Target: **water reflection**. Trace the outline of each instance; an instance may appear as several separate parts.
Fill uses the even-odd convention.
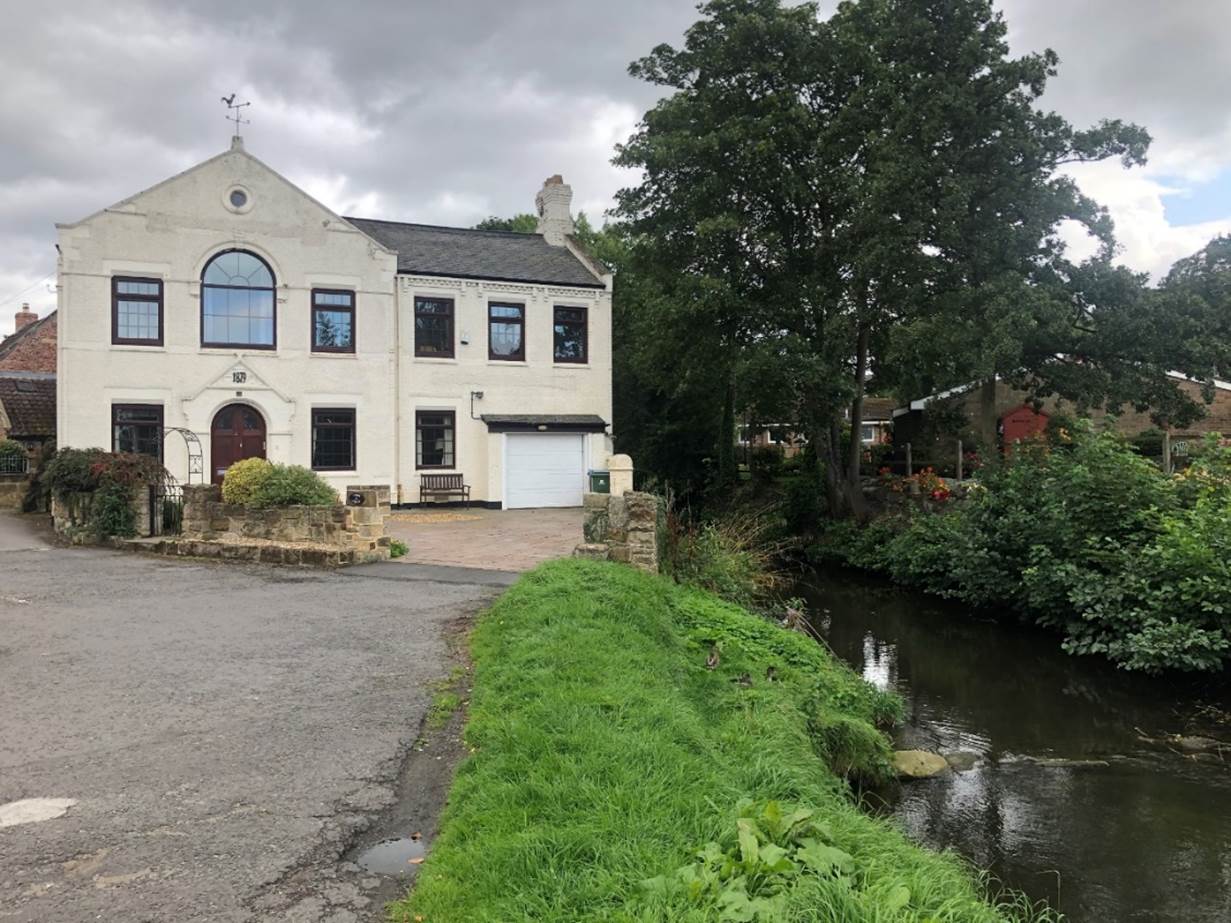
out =
[[[1183,757],[1143,742],[1139,737],[1197,730],[1191,722],[1198,696],[1228,708],[1226,691],[1133,677],[1096,660],[1064,656],[1054,636],[1006,624],[845,574],[823,574],[812,578],[804,590],[830,647],[873,684],[899,692],[907,706],[907,725],[899,731],[899,746],[967,753],[971,769],[903,787],[891,810],[912,837],[938,848],[952,847],[1030,896],[1048,899],[1077,923],[1124,921],[1231,921],[1231,766]]]

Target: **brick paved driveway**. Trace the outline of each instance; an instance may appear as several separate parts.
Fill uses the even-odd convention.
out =
[[[582,512],[581,508],[495,511],[480,509],[445,508],[440,510],[420,509],[396,513],[386,522],[389,535],[407,543],[411,551],[399,561],[420,564],[435,564],[508,571],[526,571],[546,560],[571,554],[574,547],[582,541]]]

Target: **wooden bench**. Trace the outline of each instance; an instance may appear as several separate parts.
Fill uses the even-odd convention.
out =
[[[451,497],[458,497],[469,507],[471,486],[463,484],[463,474],[422,474],[420,478],[420,503],[424,502],[429,498],[443,497],[447,499]]]

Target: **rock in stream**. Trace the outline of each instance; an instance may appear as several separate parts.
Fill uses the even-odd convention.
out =
[[[950,766],[947,760],[938,754],[922,750],[898,750],[893,753],[892,764],[899,777],[903,779],[920,779],[929,778],[949,770]]]

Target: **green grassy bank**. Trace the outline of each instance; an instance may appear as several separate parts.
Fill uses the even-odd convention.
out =
[[[460,766],[440,830],[412,896],[393,909],[393,919],[437,923],[536,921],[1000,921],[1038,918],[1020,907],[989,905],[971,872],[955,858],[927,852],[856,808],[840,772],[874,778],[884,772],[888,745],[873,725],[893,717],[897,703],[863,683],[813,642],[712,597],[617,565],[559,560],[528,574],[482,618],[471,639],[475,671],[467,740],[474,753]]]

